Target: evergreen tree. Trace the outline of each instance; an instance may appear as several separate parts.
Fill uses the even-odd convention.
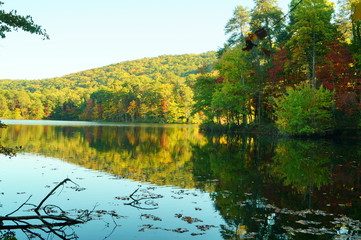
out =
[[[301,79],[311,79],[312,85],[316,88],[316,74],[315,76],[316,65],[321,63],[323,57],[326,53],[326,45],[335,39],[336,29],[335,25],[331,22],[334,11],[333,4],[327,0],[303,0],[291,13],[291,24],[289,28],[292,34],[290,39],[287,41],[286,45],[290,51],[290,60],[288,64],[287,70],[291,71],[300,76]],[[293,7],[298,1],[293,0],[290,6]]]

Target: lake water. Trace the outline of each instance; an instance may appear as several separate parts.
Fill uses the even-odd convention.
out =
[[[236,136],[200,133],[196,125],[131,124],[104,124],[85,122],[3,120],[9,127],[0,130],[0,142],[7,147],[22,146],[16,157],[0,156],[0,217],[15,212],[10,216],[23,216],[34,215],[33,210],[57,184],[67,178],[73,180],[61,186],[43,203],[57,215],[62,208],[68,217],[86,219],[86,223],[59,228],[52,232],[45,228],[33,229],[29,232],[16,229],[8,231],[5,226],[14,224],[10,221],[4,221],[0,231],[0,239],[4,239],[6,235],[15,235],[17,239],[62,239],[94,239],[241,239],[361,239],[361,143],[359,139],[318,140],[276,139],[265,136]]]

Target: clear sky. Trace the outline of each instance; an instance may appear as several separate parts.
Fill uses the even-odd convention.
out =
[[[23,31],[8,33],[6,39],[0,39],[0,79],[41,79],[63,76],[67,74],[129,60],[164,55],[173,55],[189,53],[201,53],[216,50],[223,45],[227,38],[224,33],[224,26],[232,16],[234,8],[239,5],[252,8],[253,0],[101,0],[2,0],[5,4],[1,7],[7,11],[14,9],[21,15],[31,15],[35,23],[41,25],[50,36],[50,40],[42,40],[41,36],[23,32]],[[280,6],[286,11],[289,0],[279,0]]]

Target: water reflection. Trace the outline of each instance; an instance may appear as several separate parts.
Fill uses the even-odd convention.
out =
[[[22,145],[25,151],[58,158],[92,169],[108,171],[119,176],[165,185],[174,185],[187,188],[194,188],[193,176],[191,172],[192,165],[189,161],[192,153],[192,144],[199,141],[202,137],[198,132],[196,128],[169,128],[132,126],[128,127],[93,126],[85,127],[45,126],[37,125],[15,125],[1,131],[2,139],[11,139],[5,143],[11,146],[18,145]]]
[[[322,140],[317,141],[309,140],[287,139],[279,142],[275,151],[274,162],[272,165],[272,173],[276,176],[283,180],[284,185],[289,186],[301,192],[302,192],[315,188],[320,189],[320,187],[329,184],[331,180],[330,164],[332,159],[332,147],[329,142]]]
[[[191,189],[197,189],[209,193],[216,209],[225,221],[218,226],[223,239],[239,239],[261,237],[271,239],[289,239],[295,236],[299,239],[316,239],[318,235],[340,237],[352,234],[359,236],[358,229],[361,225],[357,220],[361,220],[361,174],[361,143],[357,141],[348,141],[285,139],[275,139],[263,136],[237,136],[206,134],[200,133],[196,127],[189,127],[113,126],[68,126],[12,125],[0,132],[2,141],[8,146],[23,145],[24,151],[58,158],[91,169],[105,171],[120,177],[162,185],[168,185]],[[342,216],[352,219],[347,222]]]

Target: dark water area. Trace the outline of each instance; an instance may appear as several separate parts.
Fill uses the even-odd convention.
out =
[[[260,135],[254,136],[201,133],[196,125],[166,125],[136,124],[132,125],[42,121],[7,121],[8,127],[0,130],[1,143],[6,146],[22,146],[22,151],[14,158],[0,157],[0,216],[4,216],[15,209],[31,195],[33,202],[39,201],[60,181],[68,177],[81,186],[82,191],[74,191],[69,187],[47,201],[61,206],[75,216],[80,210],[95,209],[88,222],[66,230],[82,239],[361,239],[361,141],[356,139],[297,139],[277,138]],[[26,234],[19,230],[12,230],[18,239],[27,239]],[[146,199],[134,205],[129,204],[132,192],[135,199]],[[59,239],[56,235],[40,232],[43,238]],[[5,234],[8,230],[2,229],[1,234]]]

